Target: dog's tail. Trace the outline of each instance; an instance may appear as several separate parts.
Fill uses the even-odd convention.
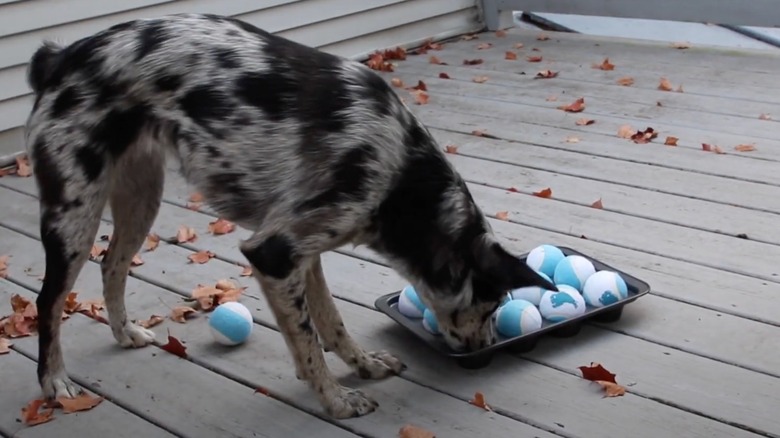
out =
[[[35,93],[39,94],[45,89],[45,85],[49,80],[57,62],[57,59],[63,48],[59,45],[51,41],[45,41],[42,46],[37,49],[30,60],[27,73],[27,82]]]

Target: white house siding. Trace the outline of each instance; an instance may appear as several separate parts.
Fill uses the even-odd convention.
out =
[[[44,39],[53,39],[66,44],[122,21],[182,12],[208,12],[236,17],[284,37],[336,54],[359,59],[377,49],[418,44],[429,38],[437,39],[474,31],[483,27],[477,0],[182,0],[178,1],[164,0],[0,0],[0,156],[23,150],[22,128],[32,105],[30,90],[25,79],[26,67],[31,55]]]

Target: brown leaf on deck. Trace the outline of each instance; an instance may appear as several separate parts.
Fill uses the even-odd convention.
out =
[[[658,89],[664,91],[671,91],[673,90],[673,86],[670,81],[666,78],[662,77],[658,86]]]
[[[93,260],[97,260],[107,252],[107,250],[105,247],[98,245],[93,245],[90,251],[89,259]]]
[[[600,197],[599,199],[591,204],[591,207],[594,208],[599,209],[603,209],[603,205],[602,200]]]
[[[478,59],[470,59],[472,60],[467,59],[463,61],[463,64],[466,65],[476,65],[481,64],[484,62],[483,59],[482,59],[476,58]]]
[[[465,41],[469,41],[475,39],[479,39],[479,38],[477,34],[466,34],[461,37],[461,40]]]
[[[171,335],[169,330],[168,332],[168,342],[160,347],[162,349],[170,353],[178,356],[185,359],[187,358],[186,347],[176,338]]]
[[[192,263],[205,264],[210,260],[215,257],[215,253],[207,250],[202,250],[195,253],[190,254],[188,257],[189,262]]]
[[[609,382],[616,383],[615,379],[616,375],[605,368],[599,363],[591,362],[590,366],[581,366],[577,368],[581,371],[583,379],[594,381],[605,381]]]
[[[493,47],[492,43],[486,42],[485,43],[481,43],[476,46],[476,49],[479,50],[483,50],[488,49]]]
[[[505,60],[517,60],[518,58],[518,54],[512,51],[506,51],[505,54]]]
[[[509,217],[508,211],[500,211],[496,213],[496,219],[502,220],[504,221],[508,221],[508,217]]]
[[[713,152],[717,154],[725,154],[725,152],[718,146],[705,143],[702,143],[702,150],[708,152]]]
[[[242,271],[240,275],[242,277],[248,277],[253,275],[253,271],[251,266],[243,266],[242,264]]]
[[[652,127],[648,127],[643,131],[638,131],[629,138],[637,144],[644,144],[648,143],[658,136],[658,134]]]
[[[139,254],[135,254],[132,259],[131,262],[131,266],[139,266],[144,264],[144,262],[141,258]]]
[[[219,218],[216,220],[208,223],[208,229],[209,232],[215,235],[222,235],[230,233],[235,230],[235,224],[223,218]]]
[[[484,394],[478,391],[477,391],[474,396],[475,397],[468,402],[473,405],[483,409],[487,411],[492,411],[491,407],[486,403],[485,399]]]
[[[513,187],[510,187],[506,190],[509,192],[515,193],[519,193],[519,190],[517,188]]]
[[[761,113],[758,118],[761,120],[772,120],[772,118],[769,114],[765,113]]]
[[[0,256],[0,278],[7,278],[8,274],[8,264],[10,259],[10,255],[4,255]]]
[[[407,424],[402,427],[399,431],[398,438],[436,438],[436,435],[432,432],[414,425]]]
[[[672,136],[667,136],[664,142],[664,145],[671,146],[675,146],[679,145],[677,143],[679,139],[678,137]]]
[[[441,59],[434,55],[431,55],[429,58],[429,62],[430,64],[441,65],[446,65],[448,64],[440,60]]]
[[[595,123],[595,120],[591,119],[584,118],[580,118],[575,121],[575,124],[579,126],[585,126],[590,125]]]
[[[80,308],[80,304],[77,300],[78,292],[69,292],[66,298],[64,310],[65,313],[70,314],[74,313]]]
[[[505,30],[498,30],[495,32],[495,36],[499,38],[501,38],[506,37],[507,33]]]
[[[691,43],[687,42],[673,42],[669,45],[673,48],[678,49],[687,49],[691,47]]]
[[[442,79],[451,79],[449,75],[447,73],[443,72],[439,73],[438,77]]]
[[[567,136],[565,140],[568,143],[577,143],[580,141],[580,137],[576,136]]]
[[[628,139],[632,138],[633,135],[637,132],[634,128],[629,125],[622,125],[618,130],[618,134],[617,132],[618,137]]]
[[[449,145],[445,145],[444,151],[447,153],[452,154],[457,154],[458,150],[458,147],[455,145],[447,144]]]
[[[176,242],[181,243],[193,242],[197,239],[197,235],[194,228],[182,225],[179,228],[176,235]]]
[[[154,251],[159,245],[161,239],[160,236],[154,233],[151,233],[147,235],[145,242],[145,247],[146,251]]]
[[[9,339],[4,338],[0,338],[0,355],[7,354],[10,352],[10,348],[14,345],[13,344]]]
[[[618,85],[625,86],[629,86],[633,85],[635,81],[634,78],[633,78],[629,76],[625,76],[627,77],[622,77],[620,78],[616,81]]]
[[[609,58],[605,58],[600,64],[593,64],[593,68],[602,70],[607,71],[611,71],[615,69],[615,65],[609,62]]]
[[[56,400],[61,406],[65,414],[90,410],[101,403],[105,398],[101,396],[92,396],[85,392],[83,392],[74,398],[58,397]]]
[[[200,203],[204,201],[204,196],[199,192],[195,192],[191,193],[188,199],[189,202]]]
[[[427,86],[422,80],[418,80],[418,81],[417,85],[410,87],[405,88],[408,90],[416,90],[427,91]]]
[[[32,175],[32,169],[30,165],[27,155],[22,155],[16,156],[15,160],[16,164],[16,175],[20,177],[28,177]]]
[[[381,53],[373,53],[365,63],[370,69],[383,72],[393,72],[394,68],[392,64],[386,61],[384,57]]]
[[[551,188],[548,187],[540,191],[531,193],[534,194],[532,195],[542,198],[551,198],[552,196],[552,192]]]
[[[754,145],[748,144],[740,144],[736,146],[735,145],[734,149],[739,152],[749,152],[757,150],[757,149]]]
[[[488,76],[477,76],[472,78],[472,81],[476,83],[482,83],[486,82],[489,79]]]
[[[616,383],[611,382],[607,381],[594,381],[598,384],[602,386],[605,390],[605,397],[613,397],[622,396],[626,394],[626,389],[622,386]]]
[[[169,317],[172,320],[179,323],[186,323],[188,316],[195,313],[196,311],[194,308],[186,306],[177,306],[172,309]],[[208,304],[211,305],[210,301]]]
[[[419,105],[423,105],[428,103],[429,101],[429,96],[427,92],[420,90],[416,90],[410,93],[414,96],[414,100],[415,104]]]
[[[402,88],[404,85],[403,81],[399,78],[392,78],[390,82],[392,86],[399,88]]]
[[[544,59],[543,58],[541,55],[536,55],[532,56],[527,56],[525,61],[535,63],[540,62]]]
[[[550,96],[549,95],[546,99],[546,101],[553,102],[558,100],[558,97],[554,95]]]
[[[585,101],[583,97],[581,97],[568,105],[562,105],[557,107],[557,108],[567,112],[582,112],[585,108]]]
[[[150,328],[155,326],[158,325],[164,321],[164,317],[159,315],[151,315],[149,319],[143,320],[138,321],[138,325],[144,328]]]
[[[534,79],[547,79],[554,78],[558,76],[558,72],[550,70],[540,70],[534,77]]]
[[[536,40],[541,41],[545,41],[550,39],[550,38],[547,34],[541,33],[543,34],[539,34],[536,38]]]
[[[47,402],[43,399],[36,399],[31,401],[21,409],[22,418],[24,423],[29,426],[33,426],[45,423],[52,420],[54,411],[53,408],[49,408],[42,411],[39,409]]]

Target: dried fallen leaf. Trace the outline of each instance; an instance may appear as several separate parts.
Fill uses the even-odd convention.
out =
[[[78,310],[81,304],[77,300],[78,292],[69,292],[66,298],[64,312],[68,314],[72,314]]]
[[[713,152],[717,154],[725,154],[725,152],[718,146],[705,143],[702,143],[702,150],[708,152]]]
[[[89,256],[91,260],[96,260],[102,256],[107,252],[106,248],[99,245],[93,245],[90,251],[90,255]]]
[[[204,196],[199,192],[194,192],[189,196],[188,201],[191,202],[199,203],[204,201]]]
[[[609,382],[616,383],[615,379],[616,375],[605,368],[599,363],[591,362],[590,366],[581,366],[577,368],[582,372],[582,377],[587,380],[594,381],[605,381]]]
[[[669,45],[673,48],[678,49],[687,49],[691,47],[691,44],[688,42],[673,42]]]
[[[399,438],[436,438],[436,435],[434,433],[422,428],[413,425],[407,424],[402,427],[399,431]]]
[[[172,309],[170,315],[170,319],[176,322],[181,323],[185,323],[187,319],[188,315],[194,314],[196,311],[194,308],[186,306],[177,306]]]
[[[772,120],[772,118],[769,114],[763,113],[759,115],[759,119],[762,120]]]
[[[438,77],[442,79],[451,79],[449,75],[446,73],[442,72],[440,73],[439,73]]]
[[[85,392],[83,392],[74,398],[58,397],[56,400],[62,407],[64,413],[67,414],[77,412],[90,410],[99,404],[105,399],[101,396],[92,396]]]
[[[506,36],[507,34],[505,30],[498,30],[495,32],[495,36],[499,38],[507,37]]]
[[[477,391],[475,394],[473,399],[468,402],[473,405],[483,409],[487,411],[492,411],[492,410],[485,400],[484,394],[480,393],[482,392]]]
[[[138,325],[144,328],[150,328],[155,326],[158,325],[164,321],[164,317],[159,315],[151,315],[149,319],[143,320],[138,321]]]
[[[618,137],[619,137],[627,139],[633,138],[632,137],[637,131],[629,125],[622,125],[618,130]]]
[[[517,60],[518,58],[517,53],[516,53],[512,51],[506,51],[505,54],[505,59],[508,60]]]
[[[652,127],[648,127],[643,131],[638,131],[630,137],[635,143],[640,144],[644,144],[648,143],[658,136],[658,134]]]
[[[472,78],[472,81],[476,83],[483,83],[487,81],[489,79],[488,76],[477,76]]]
[[[194,242],[198,238],[194,228],[182,225],[179,228],[176,235],[176,239],[178,243]]]
[[[567,112],[582,112],[585,108],[585,101],[583,97],[581,97],[568,105],[564,105],[556,107]]]
[[[271,395],[270,391],[267,388],[260,386],[255,389],[254,393],[259,393],[266,396],[271,396]]]
[[[154,251],[159,245],[161,239],[160,236],[155,233],[151,233],[147,235],[145,243],[145,247],[146,251]]]
[[[584,118],[580,118],[575,121],[575,124],[579,126],[585,126],[590,125],[595,123],[595,120],[591,119]]]
[[[370,55],[369,59],[365,63],[368,67],[374,70],[378,71],[389,72],[393,72],[394,68],[391,63],[386,61],[382,53],[377,52]]]
[[[535,75],[534,79],[545,79],[554,78],[558,76],[558,72],[553,71],[549,70],[541,70]]]
[[[543,41],[549,40],[550,38],[549,36],[543,33],[541,34],[539,34],[536,38],[536,40]]]
[[[541,62],[543,59],[543,57],[539,55],[535,55],[537,56],[527,56],[526,59],[527,62],[533,62],[531,63]]]
[[[667,136],[664,142],[664,145],[671,146],[677,146],[677,141],[678,143],[679,138],[672,136]]]
[[[235,224],[227,220],[219,217],[216,221],[209,222],[208,229],[209,232],[215,235],[221,235],[230,233],[235,230]]]
[[[441,65],[447,65],[446,63],[442,61],[437,57],[435,55],[431,55],[429,58],[429,62],[430,64]]]
[[[614,70],[615,66],[616,65],[609,63],[609,58],[605,58],[602,62],[601,64],[595,64],[594,63],[593,68],[602,70],[606,71],[610,71]]]
[[[516,43],[511,46],[515,49],[520,49],[524,48],[524,44],[522,43]]]
[[[208,311],[214,307],[218,296],[224,293],[224,291],[215,287],[209,286],[199,285],[191,292],[191,298],[197,300],[201,310]]]
[[[186,347],[175,337],[171,336],[170,331],[168,331],[168,342],[160,347],[162,349],[170,353],[186,359],[187,358]]]
[[[538,197],[545,198],[551,198],[552,194],[552,190],[549,187],[537,192],[533,192],[533,195]]]
[[[616,82],[620,85],[623,86],[630,86],[634,84],[634,82],[635,82],[633,78],[629,76],[619,78]]]
[[[253,271],[251,267],[252,266],[242,266],[242,271],[240,275],[240,276],[244,277],[248,277],[253,275]]]
[[[491,48],[493,46],[492,43],[484,42],[486,43],[481,43],[476,46],[476,49],[479,50],[483,50]]]
[[[567,136],[565,140],[568,143],[578,143],[580,140],[580,138],[576,136]]]
[[[673,86],[670,81],[666,78],[662,77],[658,86],[658,89],[664,91],[671,91],[673,90]]]
[[[20,177],[28,177],[32,175],[32,169],[30,165],[28,157],[25,155],[20,155],[15,158],[17,168],[16,169],[16,175]]]
[[[591,204],[591,207],[594,208],[599,209],[603,209],[603,204],[601,198],[599,198],[599,199]]]
[[[519,193],[519,190],[518,189],[514,187],[511,187],[507,189],[508,192]]]
[[[144,262],[138,254],[134,255],[131,261],[131,266],[139,266],[144,264]]]
[[[402,88],[404,85],[403,81],[399,78],[392,78],[390,82],[391,82],[391,85],[395,87]]]
[[[477,34],[465,34],[467,35],[464,35],[460,38],[464,41],[467,41],[479,38]]]
[[[192,263],[204,264],[210,260],[215,257],[215,253],[207,250],[201,250],[188,256],[188,260]]]
[[[416,90],[410,93],[414,96],[414,98],[415,104],[419,105],[423,105],[428,103],[429,99],[429,96],[427,92],[420,90]]]
[[[0,256],[0,278],[7,278],[8,274],[8,263],[10,259],[10,255],[4,255]]]
[[[8,354],[10,351],[10,347],[14,346],[13,345],[8,339],[4,338],[0,338],[0,355],[4,354]]]
[[[445,149],[443,150],[447,153],[452,154],[457,154],[458,150],[458,147],[455,145],[447,144],[449,145],[445,145]]]
[[[496,213],[496,219],[507,221],[509,215],[507,211],[500,211]]]
[[[21,409],[23,422],[29,426],[33,426],[45,423],[53,419],[54,410],[50,408],[40,411],[40,408],[47,402],[43,399],[34,399]]]
[[[473,59],[469,60],[464,60],[463,63],[465,65],[476,65],[481,64],[484,62],[483,59]]]
[[[740,144],[734,147],[734,149],[739,152],[749,152],[757,150],[757,149],[754,145],[748,144]]]
[[[611,382],[607,381],[600,381],[594,381],[603,387],[605,390],[605,397],[613,397],[622,396],[626,394],[626,389],[622,386],[616,383]]]

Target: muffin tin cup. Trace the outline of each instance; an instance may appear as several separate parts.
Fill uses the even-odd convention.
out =
[[[577,255],[583,256],[592,262],[597,271],[606,270],[617,272],[624,280],[628,289],[628,297],[617,302],[601,307],[587,306],[585,314],[555,323],[544,319],[540,329],[520,336],[510,338],[500,337],[498,342],[483,349],[469,352],[462,352],[451,349],[442,338],[427,331],[422,324],[422,319],[409,318],[398,311],[398,301],[401,291],[390,293],[380,297],[375,302],[376,308],[407,329],[435,350],[455,360],[463,368],[476,369],[488,366],[496,352],[503,351],[514,353],[524,353],[532,350],[541,336],[570,337],[577,335],[580,331],[584,322],[589,321],[604,323],[616,322],[621,318],[623,307],[650,292],[649,284],[629,274],[573,249],[558,246],[566,256]],[[528,253],[520,257],[524,262]]]

